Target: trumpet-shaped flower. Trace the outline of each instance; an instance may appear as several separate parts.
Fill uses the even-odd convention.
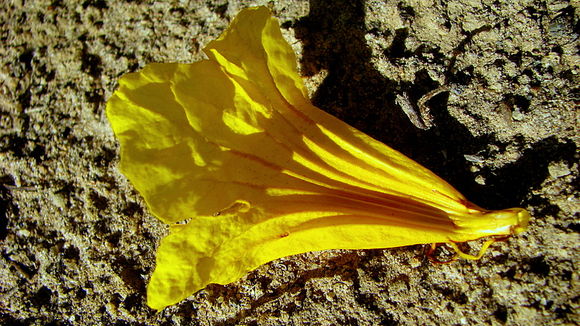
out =
[[[296,57],[283,37],[277,21],[265,7],[242,10],[222,36],[204,48],[209,59],[191,64],[149,64],[141,72],[126,74],[119,82],[119,88],[108,101],[107,115],[121,146],[120,169],[144,198],[151,212],[170,227],[170,234],[162,240],[157,255],[157,264],[148,286],[148,305],[157,310],[176,303],[211,283],[227,284],[237,280],[260,265],[278,258],[305,252],[328,249],[386,248],[418,244],[463,242],[484,237],[516,234],[526,229],[529,216],[522,208],[488,211],[471,204],[450,185],[419,164],[312,105],[296,68]]]

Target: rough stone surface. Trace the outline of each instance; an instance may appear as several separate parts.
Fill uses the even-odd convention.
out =
[[[303,325],[398,325],[440,324],[449,325],[561,325],[578,323],[578,211],[578,94],[578,2],[505,0],[402,1],[217,1],[5,0],[0,6],[0,296],[0,323],[10,325]],[[118,77],[152,62],[192,62],[202,58],[201,47],[221,33],[242,6],[268,4],[280,19],[284,34],[299,54],[301,70],[318,106],[419,161],[454,185],[475,203],[488,208],[527,207],[533,215],[529,232],[495,245],[483,259],[435,266],[425,258],[422,245],[388,250],[334,251],[310,253],[273,261],[231,285],[212,285],[179,304],[157,313],[144,305],[145,288],[154,266],[155,249],[167,228],[149,214],[138,194],[116,168],[119,149],[104,114],[105,101],[115,89]],[[409,117],[420,117],[418,102],[422,96],[441,87],[447,89],[426,102],[432,117],[430,129],[418,129]],[[403,110],[396,98],[408,98]]]

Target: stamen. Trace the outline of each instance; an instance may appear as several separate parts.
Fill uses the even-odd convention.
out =
[[[492,244],[498,240],[494,238],[493,238],[486,241],[481,248],[479,252],[476,256],[466,253],[462,251],[461,250],[456,243],[452,242],[448,243],[454,250],[456,253],[456,255],[464,259],[473,260],[479,260],[485,253],[490,246]]]

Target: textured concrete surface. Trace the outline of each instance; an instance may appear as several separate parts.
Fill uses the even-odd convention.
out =
[[[391,325],[434,324],[457,325],[561,325],[578,323],[578,169],[578,5],[578,1],[345,1],[160,1],[30,1],[4,0],[0,14],[0,323],[14,325],[151,325]],[[238,282],[225,286],[213,285],[177,305],[156,314],[144,304],[145,287],[153,269],[155,248],[167,229],[149,214],[138,194],[116,169],[118,147],[104,114],[105,103],[120,76],[152,62],[192,62],[203,57],[199,49],[222,32],[241,7],[257,4],[268,4],[280,19],[284,34],[299,54],[301,69],[317,105],[424,164],[458,188],[475,203],[488,208],[527,207],[533,215],[529,232],[494,246],[482,260],[433,265],[424,257],[422,246],[383,250],[315,252],[278,260],[259,268]],[[432,128],[420,129],[419,98],[443,86],[448,89],[426,102],[432,116]],[[480,243],[470,244],[475,251]]]

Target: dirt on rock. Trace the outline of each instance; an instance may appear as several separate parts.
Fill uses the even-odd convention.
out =
[[[579,1],[378,0],[358,1],[209,1],[11,0],[0,4],[0,323],[7,325],[543,325],[578,325],[578,242],[580,204],[578,196],[579,95]],[[280,21],[284,35],[299,55],[299,66],[316,105],[405,154],[437,173],[477,204],[487,208],[526,207],[533,216],[528,232],[493,246],[481,260],[432,265],[424,254],[424,246],[379,250],[335,250],[298,255],[267,263],[232,285],[212,285],[176,305],[157,313],[145,305],[145,288],[155,265],[155,249],[168,229],[150,214],[141,198],[117,168],[118,146],[103,110],[121,75],[140,69],[150,62],[193,62],[203,58],[202,47],[220,34],[241,8],[253,5],[268,5]],[[481,241],[470,244],[475,251]]]

